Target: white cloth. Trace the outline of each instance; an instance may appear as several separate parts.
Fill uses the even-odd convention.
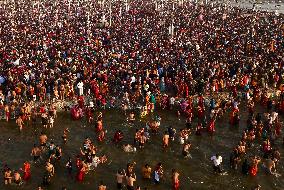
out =
[[[220,156],[218,156],[218,159],[216,156],[212,156],[211,159],[211,161],[213,161],[214,166],[219,166],[222,162],[222,157]]]
[[[79,96],[82,96],[83,94],[83,86],[84,86],[83,82],[79,82],[77,85],[77,87],[79,91]]]

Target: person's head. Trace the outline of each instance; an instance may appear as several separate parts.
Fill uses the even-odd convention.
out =
[[[149,168],[149,164],[145,164],[145,168]]]
[[[67,190],[67,188],[66,187],[62,187],[62,190]]]

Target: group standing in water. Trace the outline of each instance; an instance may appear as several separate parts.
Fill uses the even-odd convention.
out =
[[[110,160],[109,155],[98,156],[99,149],[95,144],[103,144],[109,139],[124,152],[139,153],[140,149],[146,148],[152,138],[159,138],[161,150],[166,151],[175,143],[180,144],[180,158],[185,159],[191,158],[190,150],[195,145],[189,140],[191,135],[202,136],[206,133],[213,137],[219,130],[218,121],[229,114],[228,122],[232,128],[239,127],[241,119],[247,119],[247,126],[230,156],[230,167],[235,170],[241,168],[243,174],[255,176],[260,172],[259,166],[261,162],[268,174],[278,175],[277,170],[281,157],[277,141],[283,137],[281,132],[282,124],[280,115],[284,113],[284,102],[283,21],[283,15],[225,6],[214,2],[207,4],[184,1],[177,3],[173,1],[163,2],[162,8],[149,0],[131,1],[125,10],[117,7],[122,7],[121,1],[112,2],[113,11],[110,23],[101,17],[104,8],[101,1],[94,1],[88,4],[79,0],[65,1],[57,0],[51,1],[43,0],[35,4],[24,0],[20,2],[8,1],[1,5],[0,20],[1,29],[0,34],[0,116],[7,122],[14,122],[21,133],[28,128],[34,127],[40,118],[42,131],[53,130],[57,116],[57,110],[70,110],[72,118],[95,126],[96,138],[85,138],[82,147],[75,158],[70,157],[65,165],[68,175],[81,183],[90,171]],[[34,145],[31,152],[34,162],[25,162],[20,170],[13,171],[6,165],[3,170],[4,182],[7,186],[12,183],[19,185],[32,179],[31,171],[35,164],[45,164],[42,186],[50,185],[56,174],[55,166],[62,162],[64,147],[74,136],[70,127],[64,129],[62,136],[62,146],[52,140],[43,131],[39,136],[39,142]],[[108,136],[110,128],[105,127],[102,111],[108,109],[122,109],[128,123],[136,128],[135,133],[131,134],[114,129],[115,133],[112,137]],[[129,163],[126,171],[117,172],[117,188],[122,190],[125,179],[127,190],[140,190],[139,181],[134,172],[134,163]],[[157,185],[168,179],[165,174],[162,162],[152,169],[147,163],[143,169],[143,178],[150,179]],[[176,111],[176,121],[186,120],[183,129],[178,129],[175,125],[163,127],[163,118],[158,116],[159,110]],[[222,173],[222,156],[216,153],[208,162],[212,161],[214,172]],[[171,178],[173,190],[177,190],[181,187],[179,177],[184,174],[173,168]],[[254,108],[260,104],[266,109],[265,113],[257,113]],[[246,107],[248,118],[240,113],[240,106]],[[124,143],[125,136],[134,137],[134,142]],[[109,184],[99,183],[99,190],[105,190]],[[134,125],[140,121],[145,123],[145,127],[139,128]],[[255,153],[257,143],[261,145],[261,153]],[[163,9],[169,9],[171,14]]]

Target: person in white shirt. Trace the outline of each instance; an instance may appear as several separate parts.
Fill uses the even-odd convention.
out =
[[[79,96],[82,96],[83,94],[83,87],[84,85],[82,81],[80,81],[77,85]]]
[[[221,165],[222,161],[222,157],[220,155],[216,154],[216,155],[211,157],[211,161],[213,161],[213,168],[215,172],[222,173]]]

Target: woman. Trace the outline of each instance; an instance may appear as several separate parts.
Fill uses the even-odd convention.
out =
[[[102,130],[99,132],[98,139],[99,142],[103,142],[103,141],[105,138],[105,132],[106,131]]]
[[[86,169],[84,165],[84,162],[81,167],[80,167],[77,175],[77,179],[80,183],[81,182],[84,180],[85,172],[86,174]]]
[[[172,186],[173,184],[172,189],[175,190],[179,190],[179,185],[180,187],[179,180],[179,174],[174,168],[172,171]]]
[[[260,161],[260,159],[259,158],[255,156],[252,160],[252,164],[250,168],[249,172],[251,176],[256,176],[256,175],[258,171],[258,165]]]
[[[23,180],[24,179],[26,181],[27,181],[31,178],[30,165],[30,164],[27,160],[24,164],[23,168],[24,172]]]

